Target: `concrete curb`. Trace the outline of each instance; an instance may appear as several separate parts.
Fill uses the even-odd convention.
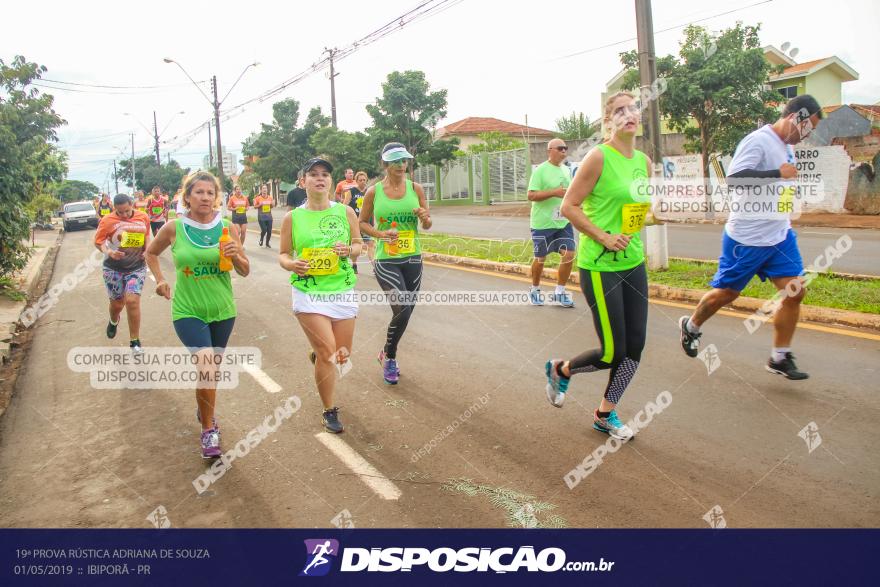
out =
[[[37,293],[36,289],[49,259],[53,259],[55,250],[60,246],[62,232],[59,228],[57,238],[52,245],[39,250],[28,262],[19,279],[20,289],[27,294],[27,299],[16,303],[11,310],[8,317],[0,324],[0,361],[4,364],[9,360],[12,346],[15,342],[14,338],[18,330],[20,315],[35,299]],[[14,315],[14,320],[10,318]]]
[[[801,310],[801,320],[827,324],[832,324],[873,330],[880,332],[880,315],[835,309],[816,306],[802,305]],[[422,256],[425,260],[452,265],[456,265],[489,271],[530,277],[530,267],[526,265],[499,262],[433,253],[423,252]],[[695,304],[700,300],[705,291],[679,288],[658,284],[649,284],[649,294],[651,298]],[[751,313],[761,308],[768,301],[758,298],[740,297],[727,308]],[[556,270],[544,269],[542,278],[556,280]],[[579,288],[579,276],[577,271],[573,271],[568,283]]]

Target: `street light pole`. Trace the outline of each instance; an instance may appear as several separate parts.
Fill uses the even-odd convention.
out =
[[[333,128],[337,128],[337,116],[335,90],[335,79],[336,75],[334,65],[334,59],[337,49],[329,49],[325,48],[325,52],[329,53],[330,67],[330,75],[329,73],[331,88],[331,120]]]
[[[656,81],[656,67],[651,0],[635,0],[639,66],[641,90],[641,97],[652,96],[647,101],[643,125],[645,139],[649,141],[651,156],[655,169],[662,167],[661,132],[659,110],[659,98],[651,90]],[[646,227],[646,235],[649,269],[667,269],[669,265],[668,250],[667,228],[664,224]]]
[[[113,162],[114,174],[115,190],[114,195],[115,195],[119,193],[118,180],[118,176],[116,163],[116,159],[114,159]]]
[[[156,111],[154,109],[153,114],[154,122],[153,126],[153,130],[155,146],[155,150],[157,166],[161,166],[161,161],[159,147],[159,137],[157,125],[156,115]]]
[[[214,166],[213,147],[213,142],[211,128],[211,123],[210,119],[207,123],[208,133],[209,158],[209,168]]]
[[[217,80],[216,76],[212,76],[212,82],[214,99],[213,103],[215,123],[217,162],[218,174],[222,193],[224,182],[223,155],[221,144],[220,127],[220,103],[218,99],[218,93]]]
[[[135,161],[134,138],[134,133],[131,133],[131,162],[132,184],[132,195],[134,195],[136,188],[136,184],[135,179],[136,175],[135,170]]]

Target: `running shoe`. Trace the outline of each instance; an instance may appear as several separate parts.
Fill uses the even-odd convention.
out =
[[[109,319],[106,329],[106,334],[109,339],[113,339],[116,336],[118,324],[113,324]]]
[[[687,324],[689,320],[689,316],[682,316],[679,321],[680,331],[680,337],[681,345],[685,353],[690,357],[697,357],[699,350],[699,340],[702,333],[691,333],[687,328]]]
[[[386,358],[384,350],[379,352],[378,360],[383,369],[383,377],[386,384],[392,385],[396,385],[399,380],[400,372],[397,363],[395,359]]]
[[[529,300],[531,305],[538,306],[543,306],[544,302],[542,293],[538,290],[529,290]]]
[[[219,433],[219,427],[216,420],[216,417],[212,417],[212,424],[213,428],[217,430]],[[196,416],[199,423],[201,423],[201,421],[200,410],[197,408]]]
[[[220,447],[220,431],[216,428],[212,428],[207,430],[203,430],[201,434],[201,448],[202,458],[206,459],[217,458],[222,454]]]
[[[776,362],[771,358],[768,362],[766,368],[769,372],[782,375],[789,380],[804,380],[809,378],[809,374],[798,370],[794,360],[795,358],[791,352],[787,352],[783,361]]]
[[[564,292],[560,294],[551,294],[550,299],[551,302],[557,302],[561,307],[568,308],[572,308],[575,306],[572,298],[568,292]]]
[[[328,410],[324,410],[322,414],[322,420],[324,428],[329,432],[337,434],[343,432],[344,428],[338,418],[339,407],[334,407]]]
[[[600,418],[598,414],[598,410],[595,410],[593,428],[610,436],[619,440],[627,441],[633,438],[634,434],[632,430],[625,424],[620,421],[615,410],[611,411],[608,417],[604,418]]]
[[[561,359],[551,359],[545,363],[545,372],[547,379],[546,392],[548,399],[552,405],[558,408],[562,407],[570,380],[570,378],[560,376],[557,371],[557,366],[563,362]]]
[[[131,350],[134,355],[141,355],[145,352],[143,348],[139,339],[135,339],[130,341],[130,346]]]

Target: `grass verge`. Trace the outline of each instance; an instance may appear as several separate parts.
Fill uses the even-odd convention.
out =
[[[509,263],[530,264],[532,259],[532,245],[529,239],[479,239],[437,233],[422,235],[422,250],[430,252]],[[880,314],[880,279],[868,280],[853,280],[827,273],[818,275],[809,286],[805,304],[868,313]],[[706,290],[717,268],[717,262],[671,260],[668,270],[649,271],[649,282],[673,287]],[[741,295],[768,300],[775,294],[775,288],[771,282],[762,282],[755,276]],[[553,268],[559,265],[559,255],[552,254],[546,260],[545,267]]]

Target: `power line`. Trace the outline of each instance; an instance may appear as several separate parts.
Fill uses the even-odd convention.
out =
[[[187,86],[190,84],[178,84],[156,85],[131,86],[111,85],[91,84],[48,79],[42,77],[41,81],[59,84],[96,88],[115,89],[150,89],[171,88]],[[202,80],[195,83],[207,83],[209,80]]]
[[[668,27],[660,30],[654,31],[655,35],[661,33],[667,32],[685,27],[686,26],[702,22],[757,6],[772,2],[775,0],[763,0],[752,4],[688,22]],[[626,39],[622,40],[561,56],[553,58],[547,61],[554,61],[561,60],[597,51],[637,40],[636,37]]]
[[[166,90],[138,91],[122,91],[98,89],[83,89],[68,87],[64,87],[42,83],[47,80],[33,81],[30,85],[42,88],[65,92],[82,93],[96,95],[109,95],[132,96],[161,93]]]

